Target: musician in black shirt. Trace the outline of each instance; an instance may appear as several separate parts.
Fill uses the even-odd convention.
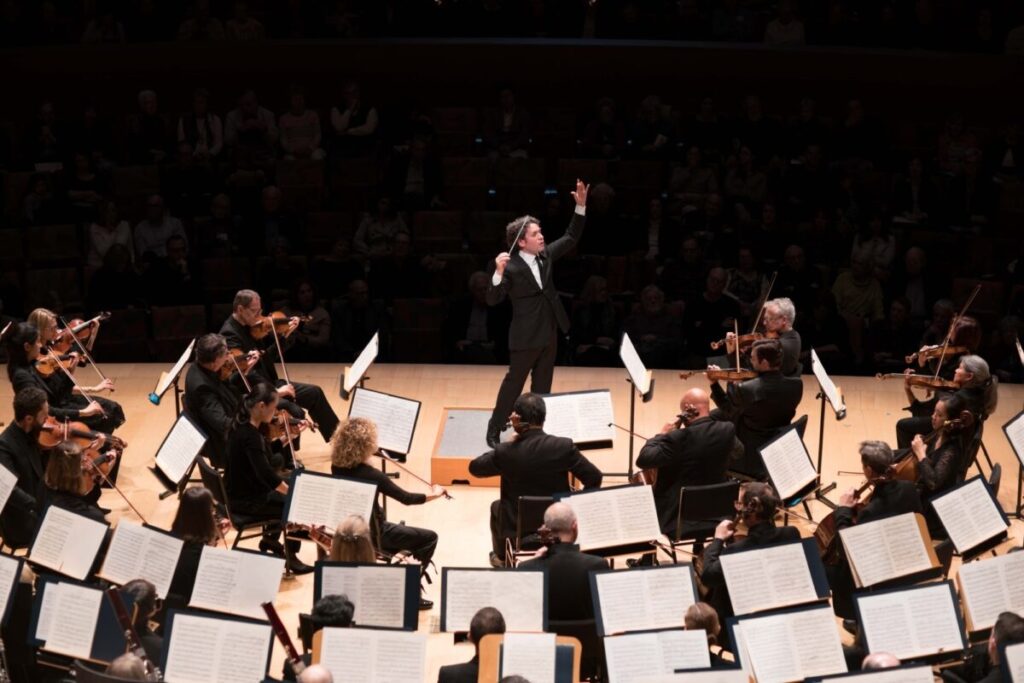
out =
[[[5,428],[0,436],[0,464],[18,478],[8,501],[0,514],[0,532],[6,544],[13,547],[24,547],[30,544],[41,517],[43,507],[45,458],[38,446],[38,433],[47,416],[48,404],[45,392],[37,387],[26,387],[17,393],[14,400],[14,421]]]

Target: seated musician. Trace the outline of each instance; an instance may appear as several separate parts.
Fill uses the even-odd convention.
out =
[[[65,441],[51,449],[45,472],[46,496],[49,503],[99,522],[104,522],[107,511],[96,504],[97,497],[94,493],[96,486],[91,476],[87,474],[83,466],[83,451],[78,445],[70,441]]]
[[[971,354],[960,357],[953,374],[952,380],[959,388],[954,391],[964,402],[965,408],[974,415],[976,423],[981,423],[996,410],[998,395],[998,378],[991,374],[988,363],[980,356]],[[931,417],[937,397],[933,395],[929,400],[921,401],[914,395],[911,385],[905,384],[905,391],[910,403],[909,409],[913,416],[900,419],[896,426],[898,448],[906,448],[910,446],[914,436],[919,434],[923,435],[932,432]]]
[[[7,545],[14,547],[25,547],[31,543],[42,515],[45,492],[44,476],[45,458],[38,445],[38,437],[41,427],[47,416],[48,404],[45,392],[38,387],[28,386],[17,392],[14,399],[14,420],[0,433],[0,464],[18,478],[5,506],[0,513],[0,534]]]
[[[894,655],[888,652],[877,652],[866,655],[863,659],[860,665],[861,670],[876,670],[896,668],[901,665],[900,660]]]
[[[506,625],[502,614],[496,609],[492,607],[484,607],[477,611],[470,623],[468,639],[474,646],[474,656],[469,662],[442,666],[439,671],[437,683],[476,683],[479,675],[479,644],[483,637],[489,634],[504,634],[506,630]]]
[[[369,524],[360,515],[348,515],[338,526],[333,536],[328,561],[339,562],[374,563],[378,560]]]
[[[309,411],[311,417],[318,427],[325,442],[329,442],[338,424],[338,419],[321,388],[313,384],[296,383],[288,384],[278,378],[275,362],[278,358],[274,335],[270,333],[261,339],[256,339],[251,332],[251,327],[263,318],[261,301],[258,293],[251,290],[241,290],[235,295],[232,315],[225,321],[220,330],[230,348],[240,348],[243,352],[258,351],[262,355],[248,374],[251,385],[263,382],[278,387],[281,396]],[[303,417],[302,410],[286,403],[284,407],[295,417]],[[294,331],[299,325],[299,319],[294,317],[289,320],[288,332]]]
[[[697,602],[688,607],[684,616],[684,625],[686,630],[703,630],[707,635],[710,662],[713,668],[727,667],[733,665],[722,657],[719,641],[721,630],[719,617],[715,609],[706,602]]]
[[[159,662],[163,644],[163,637],[157,634],[151,629],[150,624],[162,607],[155,585],[144,579],[135,579],[121,586],[120,591],[123,597],[130,597],[133,605],[131,612],[134,627],[148,659],[155,664]]]
[[[983,678],[977,679],[979,683],[999,683],[1007,679],[1002,669],[1001,656],[1001,650],[1007,646],[1024,642],[1024,619],[1012,612],[1007,611],[1000,613],[992,630],[987,644],[988,656],[991,667],[987,674]]]
[[[170,529],[171,534],[184,542],[182,549],[168,592],[167,601],[170,606],[184,607],[191,596],[203,546],[216,546],[220,537],[215,500],[212,493],[203,486],[186,488],[179,501],[179,505]]]
[[[584,489],[600,488],[603,474],[579,450],[570,439],[546,434],[543,430],[547,409],[542,397],[533,393],[525,393],[518,397],[513,406],[514,423],[517,434],[512,441],[500,443],[493,449],[470,461],[469,470],[474,477],[501,476],[500,499],[491,503],[490,524],[492,540],[491,565],[504,566],[506,540],[514,536],[519,496],[552,496],[570,491],[568,477],[570,473],[583,484]]]
[[[653,489],[661,531],[670,538],[675,538],[679,504],[680,489],[685,486],[716,484],[725,481],[727,469],[731,461],[742,456],[743,446],[737,438],[735,426],[732,422],[709,419],[710,400],[707,391],[695,387],[684,394],[680,402],[681,415],[678,421],[665,424],[660,433],[649,439],[640,451],[636,464],[640,469],[657,469],[658,474]]]
[[[408,492],[374,465],[373,456],[378,452],[377,429],[373,421],[363,418],[351,418],[340,423],[331,441],[332,474],[370,482],[378,485],[378,492],[391,498],[404,505],[419,505],[444,496],[446,492],[443,486],[432,485],[429,494]],[[425,574],[437,545],[438,537],[434,531],[386,521],[380,507],[375,500],[373,510],[373,523],[380,541],[380,549],[389,555],[408,550],[421,564],[421,577]],[[421,597],[419,609],[430,609],[432,602]]]
[[[741,486],[738,499],[735,504],[738,521],[747,527],[747,535],[729,545],[729,552],[736,552],[773,544],[799,540],[801,536],[796,528],[788,526],[776,527],[774,518],[781,502],[770,485],[751,481]],[[728,542],[736,534],[736,521],[727,520],[720,523],[715,531],[715,537],[702,553],[703,565],[700,580],[708,590],[707,602],[716,610],[720,618],[727,618],[733,614],[720,557]]]
[[[744,446],[744,456],[734,469],[756,479],[764,479],[768,476],[758,449],[777,436],[779,431],[790,424],[802,397],[803,383],[799,377],[786,377],[781,373],[782,347],[777,339],[755,341],[751,351],[751,364],[758,377],[742,382],[731,382],[725,391],[717,381],[711,385],[711,395],[718,409],[711,413],[712,419],[725,420],[735,423],[737,436]],[[711,365],[709,370],[718,370],[717,366]]]
[[[355,625],[353,619],[355,607],[353,603],[344,595],[329,594],[322,597],[316,602],[310,615],[314,633],[326,627],[341,628],[348,628]],[[315,666],[310,666],[312,659],[312,653],[300,655],[306,667],[301,675],[296,676],[293,665],[286,656],[283,667],[283,680],[304,683],[308,680],[320,681],[329,679],[317,678],[317,672]],[[311,671],[313,676],[309,677]]]
[[[298,676],[297,683],[334,683],[334,678],[332,672],[324,666],[319,664],[315,664],[308,667]]]
[[[228,440],[228,455],[225,472],[225,486],[229,501],[229,508],[243,514],[280,520],[283,514],[285,498],[288,492],[288,483],[278,475],[272,465],[272,455],[269,442],[260,431],[261,425],[268,424],[278,409],[278,391],[268,384],[258,384],[242,401],[235,426]],[[278,540],[282,530],[279,523],[267,524],[259,546],[260,550],[286,557],[290,570],[296,574],[310,573],[314,568],[301,562],[296,555],[300,547],[299,540],[287,540],[283,547]]]
[[[590,572],[608,569],[607,561],[601,557],[581,552],[576,542],[578,535],[578,522],[575,512],[568,504],[557,502],[548,507],[544,515],[542,539],[547,534],[550,538],[548,544],[541,548],[536,558],[520,563],[517,567],[525,570],[546,569],[548,573],[548,614],[550,619],[560,621],[593,619],[594,615],[589,578]]]
[[[795,306],[791,299],[783,297],[770,300],[766,303],[763,318],[767,337],[776,336],[779,342],[782,352],[781,372],[788,377],[797,377],[801,374],[802,366],[799,360],[802,349],[802,343],[800,335],[793,327],[796,315]]]
[[[185,376],[184,411],[202,430],[207,436],[204,453],[216,467],[224,467],[227,457],[227,442],[242,395],[238,373],[234,373],[230,381],[222,381],[220,372],[224,365],[232,363],[226,340],[220,334],[205,334],[198,339],[195,346],[195,362],[191,364]]]
[[[108,666],[105,672],[108,675],[114,677],[118,680],[129,680],[146,681],[148,678],[145,664],[141,658],[134,654],[130,653],[125,653],[115,658]]]
[[[957,419],[966,408],[966,402],[957,394],[943,394],[937,399],[931,418],[933,436],[927,441],[919,434],[915,435],[910,447],[918,463],[918,473],[917,482],[922,498],[929,498],[944,492],[962,482],[970,463],[964,462],[964,447],[962,434],[966,428],[961,422],[946,423]]]

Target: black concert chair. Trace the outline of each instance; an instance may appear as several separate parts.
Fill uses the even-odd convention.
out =
[[[544,496],[520,496],[517,501],[517,512],[515,532],[515,536],[506,540],[506,552],[505,565],[511,567],[516,566],[520,557],[531,556],[540,545],[540,540],[535,531],[543,524],[544,513],[549,506],[555,502],[552,497]]]
[[[791,426],[795,427],[802,440],[804,437],[808,421],[808,415],[804,414],[795,420],[788,426],[779,431],[780,433]]]
[[[993,464],[993,466],[989,476],[988,483],[994,497],[998,500],[998,495],[1001,481],[1002,467],[1000,463]]]
[[[299,617],[298,634],[302,644],[303,650],[303,654],[307,654],[313,649],[313,637],[316,631],[319,630],[313,622],[311,614],[307,613],[299,613]]]
[[[581,646],[580,679],[585,680],[601,680],[604,660],[603,640],[597,634],[596,623],[594,619],[586,620],[549,620],[548,632],[552,632],[560,636],[573,637],[579,640]]]
[[[138,679],[132,679],[106,674],[90,665],[79,660],[74,660],[71,670],[74,676],[75,683],[130,683]]]
[[[973,431],[970,435],[965,437],[963,442],[964,450],[963,468],[960,474],[960,480],[966,479],[966,474],[971,465],[975,466],[980,474],[984,474],[978,459],[979,452],[984,453],[991,471],[994,466],[986,451],[982,450],[984,446],[983,441],[984,421],[978,421]]]
[[[736,513],[734,503],[739,495],[740,481],[730,479],[722,483],[697,486],[685,486],[680,489],[679,506],[675,537],[672,541],[670,555],[676,562],[675,549],[688,544],[692,548],[712,536],[716,527],[721,521],[734,518]]]
[[[22,554],[21,551],[25,551],[26,555],[30,544],[18,545],[12,545],[8,540],[8,536],[1,521],[0,524],[0,550],[8,549],[11,555],[17,555]]]
[[[203,485],[211,492],[216,502],[222,509],[236,531],[236,536],[231,547],[236,548],[241,540],[262,537],[264,529],[269,523],[280,523],[280,517],[246,515],[233,512],[228,504],[228,499],[222,475],[202,457],[197,457],[196,462],[199,468]],[[247,533],[254,530],[258,530],[253,533]]]

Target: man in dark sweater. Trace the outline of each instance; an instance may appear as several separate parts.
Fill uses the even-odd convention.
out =
[[[479,667],[479,643],[484,636],[490,634],[504,634],[506,629],[504,618],[498,610],[492,607],[484,607],[477,611],[471,621],[468,638],[474,645],[475,651],[474,656],[470,661],[459,664],[442,666],[439,671],[438,683],[476,683],[478,679]]]

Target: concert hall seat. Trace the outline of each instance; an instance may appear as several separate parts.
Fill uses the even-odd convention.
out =
[[[56,310],[69,309],[83,305],[81,268],[73,267],[61,268],[35,269],[25,272],[25,292],[27,308],[46,307]]]
[[[557,165],[557,171],[554,184],[558,188],[574,188],[577,179],[585,179],[591,187],[598,183],[607,182],[609,178],[608,162],[604,160],[592,159],[559,159]]]
[[[544,190],[546,183],[544,159],[518,158],[504,158],[498,160],[495,167],[495,201],[497,209],[515,211],[519,214],[526,212],[536,213],[543,207]]]
[[[552,632],[560,636],[576,638],[581,645],[580,680],[601,680],[604,661],[604,652],[603,641],[598,635],[594,618],[585,620],[549,620],[547,632]]]
[[[355,218],[353,212],[347,211],[324,211],[320,212],[310,212],[306,218],[306,232],[307,244],[311,253],[316,254],[329,254],[336,240],[343,237],[351,240],[355,232]]]
[[[450,157],[441,159],[441,174],[444,179],[444,198],[449,205],[471,211],[484,209],[488,198],[487,191],[489,186],[490,160],[478,157]]]
[[[113,311],[109,320],[102,323],[100,332],[97,336],[93,353],[95,357],[113,362],[136,361],[148,361],[150,357],[148,327],[148,315],[145,310],[134,308]]]
[[[392,304],[393,312],[392,335],[392,354],[397,362],[428,362],[442,356],[443,351],[441,338],[437,333],[443,322],[445,314],[445,301],[436,299],[395,299]]]
[[[151,311],[153,330],[153,346],[155,358],[177,358],[192,340],[204,334],[207,328],[206,310],[204,305],[188,305],[188,306],[152,307]]]
[[[415,214],[413,221],[413,242],[417,251],[426,253],[445,252],[456,252],[460,250],[463,241],[465,217],[463,211],[420,211]]]
[[[80,243],[78,227],[73,224],[62,224],[28,228],[25,232],[25,251],[30,267],[39,266],[74,265],[81,261],[82,249]]]
[[[476,108],[466,107],[433,108],[432,119],[435,131],[435,144],[437,151],[443,155],[463,155],[471,153],[474,147],[474,140],[478,127],[478,114]]]
[[[28,192],[30,180],[34,174],[33,172],[7,172],[3,174],[4,206],[7,216],[19,220],[23,217],[21,212],[24,198]]]
[[[379,162],[371,158],[346,158],[338,161],[332,171],[330,181],[330,193],[337,208],[354,211],[369,210],[377,192],[382,173]]]
[[[20,266],[24,260],[22,231],[15,229],[4,229],[0,231],[0,265],[7,266]]]
[[[468,213],[467,220],[467,231],[470,249],[472,252],[485,255],[488,259],[492,259],[499,250],[507,249],[505,231],[507,224],[515,218],[515,214],[505,211],[477,211]]]
[[[236,256],[229,257],[206,258],[201,261],[203,286],[208,300],[213,301],[222,301],[231,299],[239,289],[250,287],[252,283],[251,264],[247,257]],[[214,318],[214,322],[219,324],[221,318]]]

